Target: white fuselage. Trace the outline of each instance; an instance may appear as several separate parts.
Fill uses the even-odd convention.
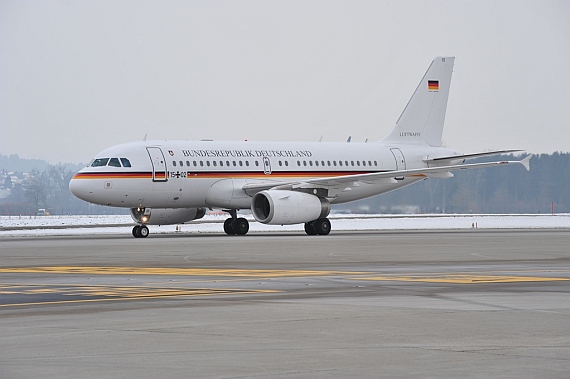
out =
[[[117,207],[180,208],[207,207],[225,209],[249,209],[254,191],[243,190],[243,186],[257,183],[302,181],[313,178],[328,178],[367,173],[427,168],[428,164],[424,160],[432,157],[446,155],[458,155],[456,151],[437,147],[404,145],[387,145],[382,143],[266,142],[167,141],[142,141],[117,145],[103,151],[96,156],[95,165],[89,165],[78,172],[71,181],[70,188],[76,196],[92,203]],[[423,180],[425,176],[398,180],[390,179],[368,183],[360,181],[351,185],[344,184],[330,190],[327,198],[333,204],[357,200],[390,191]]]

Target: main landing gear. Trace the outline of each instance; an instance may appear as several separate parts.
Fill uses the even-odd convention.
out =
[[[226,234],[231,235],[245,235],[249,230],[249,222],[244,218],[237,218],[237,210],[233,209],[227,211],[232,217],[225,220],[224,225],[224,230]]]
[[[307,235],[328,235],[331,230],[331,224],[328,218],[319,218],[319,219],[306,223],[304,227]]]
[[[147,226],[143,225],[137,225],[133,227],[132,231],[132,235],[136,238],[146,238],[149,234],[149,230]]]

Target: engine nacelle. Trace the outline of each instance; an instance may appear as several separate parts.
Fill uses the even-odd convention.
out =
[[[166,209],[154,208],[153,209],[147,208],[133,208],[130,210],[132,218],[135,222],[150,225],[160,225],[181,224],[190,221],[202,218],[206,212],[206,208],[170,208]]]
[[[330,211],[330,203],[325,199],[309,194],[301,192],[286,190],[266,190],[258,193],[253,196],[251,210],[256,220],[264,224],[279,225],[286,225],[304,223],[312,221],[321,218],[327,217]]]

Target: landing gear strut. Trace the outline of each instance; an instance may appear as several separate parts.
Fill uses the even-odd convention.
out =
[[[306,222],[304,227],[305,231],[308,235],[328,235],[331,230],[331,224],[328,218],[321,218],[307,223]]]
[[[227,211],[232,217],[225,220],[224,225],[224,230],[226,234],[231,235],[245,235],[249,230],[249,222],[244,218],[237,218],[237,210],[233,209]]]
[[[144,225],[137,225],[133,227],[132,232],[133,236],[136,238],[146,238],[149,234],[149,228]]]

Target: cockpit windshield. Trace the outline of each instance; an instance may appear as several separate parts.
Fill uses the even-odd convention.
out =
[[[106,166],[109,160],[109,158],[96,158],[98,159],[94,159],[91,165],[91,167],[95,167]]]
[[[119,167],[131,167],[131,164],[128,158],[96,158],[91,162],[90,167],[100,167],[104,166]]]

